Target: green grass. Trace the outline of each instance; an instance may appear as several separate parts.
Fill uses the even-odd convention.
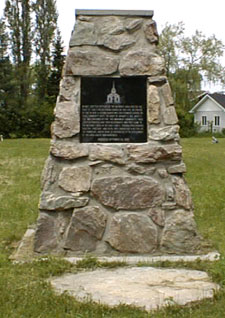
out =
[[[38,215],[37,207],[40,191],[40,177],[44,162],[47,157],[49,148],[49,139],[34,139],[6,140],[0,144],[0,273],[0,318],[104,318],[176,318],[221,318],[225,316],[225,224],[224,220],[225,206],[225,139],[220,139],[218,144],[212,144],[210,138],[182,139],[184,160],[187,166],[188,171],[186,175],[186,179],[192,191],[195,208],[195,217],[200,233],[207,239],[211,241],[213,245],[222,255],[221,260],[214,263],[202,262],[172,264],[168,262],[157,264],[157,266],[166,267],[174,266],[205,270],[209,273],[213,280],[221,284],[222,290],[211,300],[206,300],[196,304],[183,307],[177,306],[172,306],[153,313],[146,313],[145,311],[127,306],[120,306],[112,308],[87,301],[87,303],[80,303],[65,293],[60,296],[55,294],[47,282],[47,278],[67,272],[76,272],[88,268],[121,266],[125,264],[112,263],[108,265],[100,262],[94,258],[88,257],[75,266],[59,258],[52,257],[23,264],[14,264],[9,260],[9,256],[12,252],[16,242],[21,238],[28,226],[34,223]]]

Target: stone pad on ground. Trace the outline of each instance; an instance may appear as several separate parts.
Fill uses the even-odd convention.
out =
[[[218,285],[211,282],[207,274],[201,271],[181,269],[163,269],[147,267],[133,267],[129,268],[125,267],[112,270],[101,269],[89,272],[84,272],[76,274],[69,274],[56,278],[51,279],[50,281],[55,290],[60,293],[67,292],[81,301],[91,300],[112,306],[123,304],[131,305],[149,310],[156,309],[166,305],[171,302],[175,304],[184,305],[190,302],[213,297],[214,291],[219,289]]]

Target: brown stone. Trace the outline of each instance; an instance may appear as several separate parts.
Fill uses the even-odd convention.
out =
[[[156,86],[152,85],[151,84],[148,88],[147,98],[148,106],[148,122],[153,124],[157,124],[160,123],[160,99],[158,89]]]
[[[93,184],[91,189],[93,196],[106,206],[108,206],[118,210],[120,209],[127,210],[143,209],[159,205],[162,203],[164,196],[164,192],[162,187],[157,181],[150,177],[132,177],[126,176],[124,177],[112,177],[102,178],[94,180]]]
[[[151,208],[148,212],[149,217],[150,216],[154,223],[162,227],[165,225],[165,214],[164,210],[159,207],[153,207],[155,208]]]
[[[92,206],[81,209],[76,209],[74,210],[70,225],[69,225],[64,248],[69,249],[74,251],[78,251],[89,252],[95,250],[97,241],[101,239],[105,230],[106,223],[107,217],[106,213],[102,211],[99,207],[95,206]]]
[[[167,84],[164,84],[161,88],[162,93],[166,107],[168,107],[174,104],[174,101],[172,95],[171,89],[169,83],[165,83]]]
[[[177,204],[179,206],[189,210],[193,208],[190,190],[189,189],[183,177],[172,176],[172,181],[174,186],[175,192],[175,200]]]
[[[175,210],[177,211],[172,212],[166,220],[165,226],[162,234],[161,247],[162,251],[172,253],[185,253],[189,254],[192,253],[196,253],[200,248],[200,238],[197,234],[196,227],[193,217],[193,213],[189,211],[179,210]]]
[[[127,146],[130,159],[133,160],[138,163],[153,163],[158,161],[167,160],[171,160],[180,161],[181,159],[182,153],[182,149],[180,145],[176,144],[165,145],[145,144],[142,144],[138,145],[131,145]]]
[[[62,171],[59,176],[59,186],[65,190],[71,192],[85,192],[89,191],[90,187],[92,170],[89,166],[72,166],[68,167],[64,167]]]
[[[164,120],[164,123],[168,125],[174,125],[178,123],[178,119],[175,108],[174,106],[169,106],[169,108],[168,106],[164,112],[163,116]]]
[[[112,247],[118,251],[124,253],[151,253],[156,249],[157,245],[157,228],[148,216],[138,213],[117,213],[112,219],[109,229],[107,240]]]
[[[163,75],[165,71],[164,59],[148,50],[139,50],[135,49],[137,50],[132,50],[122,57],[119,67],[119,71],[122,76],[148,75],[150,76]]]
[[[73,102],[67,101],[63,101],[65,102],[60,102],[56,104],[55,113],[55,121],[53,124],[52,129],[52,133],[59,138],[65,138],[74,136],[78,134],[80,130],[79,111],[79,109],[77,105]]]
[[[50,151],[52,155],[53,155],[56,157],[60,157],[66,159],[75,159],[83,157],[88,156],[88,146],[85,144],[80,144],[76,142],[77,143],[74,142],[57,140],[53,140],[51,143]]]
[[[108,161],[120,164],[125,164],[124,152],[123,149],[119,148],[115,146],[95,145],[91,146],[90,147],[89,156],[90,160],[99,160]]]
[[[178,141],[180,139],[179,136],[179,127],[178,125],[174,125],[172,126],[168,126],[161,128],[150,128],[149,131],[149,138],[153,140],[160,141],[165,141],[174,140]]]
[[[119,62],[119,59],[97,47],[94,47],[90,50],[84,46],[84,48],[74,47],[69,50],[66,64],[65,69],[65,74],[68,75],[85,76],[92,75],[96,76],[105,75],[109,75],[115,73],[117,70]]]
[[[144,26],[144,31],[146,39],[152,44],[152,43],[156,43],[157,44],[159,39],[159,35],[158,34],[156,25],[155,21],[150,20],[152,21],[147,21]]]

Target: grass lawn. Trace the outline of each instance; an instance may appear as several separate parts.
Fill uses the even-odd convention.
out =
[[[182,307],[177,306],[169,307],[154,313],[150,313],[127,306],[121,306],[111,309],[102,305],[95,304],[90,301],[84,304],[78,302],[66,294],[59,296],[54,294],[46,279],[51,276],[60,274],[68,271],[77,272],[82,267],[95,267],[103,265],[92,259],[77,265],[72,265],[60,259],[51,257],[25,264],[12,264],[8,257],[12,252],[17,241],[21,238],[27,227],[36,221],[38,214],[37,208],[40,191],[40,177],[44,162],[48,155],[49,139],[36,139],[4,140],[0,145],[0,283],[0,318],[110,318],[123,318],[127,317],[142,318],[180,318],[184,317],[195,318],[220,318],[225,317],[225,183],[225,139],[219,139],[219,144],[212,144],[210,138],[193,138],[191,139],[182,139],[183,155],[187,168],[186,179],[192,191],[195,208],[195,216],[199,231],[222,255],[221,260],[212,264],[207,262],[196,262],[192,264],[176,264],[176,266],[207,270],[213,280],[221,284],[221,291],[211,300],[206,300],[194,305]],[[161,263],[160,266],[174,266],[174,264]]]

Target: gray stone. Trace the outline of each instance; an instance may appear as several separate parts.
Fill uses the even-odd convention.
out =
[[[163,177],[163,179],[168,177],[168,173],[166,169],[163,167],[157,169],[158,174],[162,179]]]
[[[69,45],[70,47],[82,45],[95,45],[97,41],[97,35],[95,31],[95,27],[94,23],[89,23],[91,22],[77,20],[74,31],[71,38]]]
[[[53,155],[56,157],[60,157],[66,159],[75,159],[83,157],[88,156],[88,146],[85,144],[80,144],[76,142],[65,141],[57,140],[53,140],[51,143],[50,151],[52,155]]]
[[[137,163],[153,163],[159,161],[165,160],[169,160],[180,161],[181,159],[182,153],[182,149],[180,145],[176,144],[163,145],[147,144],[140,144],[138,145],[131,145],[127,146],[128,152],[130,159],[135,161]]]
[[[135,19],[131,18],[133,19],[128,19],[125,24],[125,27],[128,32],[133,32],[139,29],[140,29],[141,25],[142,27],[143,20],[141,19]]]
[[[158,34],[156,25],[155,21],[151,20],[149,21],[147,21],[144,26],[144,31],[146,39],[152,44],[152,43],[156,43],[157,44],[159,39],[159,35]]]
[[[60,102],[56,104],[55,111],[55,121],[53,124],[52,129],[52,133],[59,138],[66,138],[74,136],[78,134],[80,130],[79,114],[79,110],[78,105],[77,106],[74,102],[68,101],[63,101],[65,102]]]
[[[175,200],[177,204],[179,206],[189,210],[190,209],[194,208],[193,207],[190,190],[189,189],[183,177],[172,176],[172,181],[174,186],[175,192]]]
[[[192,212],[188,211],[181,210],[177,210],[172,212],[166,220],[165,226],[162,233],[161,248],[163,252],[176,253],[182,253],[186,254],[191,253],[196,253],[201,251],[201,239],[197,234],[196,225],[194,221],[194,217]]]
[[[184,162],[181,162],[180,164],[169,166],[168,169],[167,169],[170,174],[185,173],[186,171],[186,166]]]
[[[134,306],[149,311],[155,310],[172,305],[176,305],[175,310],[179,312],[178,305],[184,305],[207,298],[214,298],[215,292],[220,288],[218,284],[213,283],[205,272],[193,270],[181,269],[165,269],[146,267],[124,267],[126,268],[106,269],[99,269],[92,271],[75,274],[67,274],[60,277],[51,278],[50,282],[54,289],[60,294],[66,293],[85,303],[90,299],[95,303],[107,305],[111,307],[118,306],[122,304],[129,306]],[[143,313],[143,316],[152,316],[152,314],[147,314]],[[170,314],[165,314],[164,317],[171,317]]]
[[[63,78],[60,83],[59,102],[67,101],[71,101],[78,105],[79,104],[80,96],[80,78],[78,78],[71,76],[66,76],[68,77],[63,77]]]
[[[51,185],[57,182],[58,175],[57,170],[57,166],[55,162],[51,156],[49,156],[46,161],[42,172],[41,179],[41,188],[45,190],[46,191],[49,189],[50,185]]]
[[[148,88],[147,96],[148,108],[148,122],[152,124],[156,124],[160,123],[160,101],[159,92],[157,87],[153,85],[150,85]]]
[[[110,75],[116,72],[118,67],[119,61],[118,57],[113,56],[110,54],[97,47],[92,47],[91,51],[87,47],[81,48],[74,47],[69,50],[65,68],[65,74],[68,75],[84,76],[93,75],[97,76],[104,75]]]
[[[106,213],[102,211],[99,207],[95,206],[90,206],[92,207],[88,207],[81,209],[77,210],[77,209],[74,210],[70,225],[69,225],[64,248],[69,249],[74,251],[78,251],[89,252],[95,250],[97,241],[101,239],[103,235],[105,229],[107,218]]]
[[[156,77],[152,76],[154,77],[148,77],[148,82],[151,84],[158,84],[162,85],[163,83],[167,83],[167,77],[165,76],[154,76]]]
[[[165,210],[174,210],[176,207],[176,203],[174,202],[165,202],[162,204],[162,208]]]
[[[164,120],[164,123],[168,125],[173,125],[178,123],[178,119],[175,108],[174,106],[169,106],[169,108],[168,106],[164,112],[163,116]]]
[[[103,42],[103,46],[113,51],[120,51],[129,47],[135,44],[136,42],[134,39],[129,36],[125,34],[120,34],[122,35],[110,35],[106,37],[105,38]]]
[[[90,167],[88,166],[79,166],[73,165],[69,167],[64,167],[62,171],[59,176],[59,186],[65,190],[71,192],[85,192],[89,191],[90,187],[92,171]]]
[[[149,131],[149,138],[153,140],[160,141],[166,141],[173,140],[177,141],[180,139],[179,136],[179,128],[181,128],[177,125],[173,125],[175,126],[168,126],[161,128],[150,128]]]
[[[37,226],[35,234],[34,243],[34,251],[40,253],[45,253],[55,251],[60,251],[61,245],[63,241],[64,235],[70,220],[72,212],[63,212],[40,212],[39,218],[37,222]]]
[[[110,177],[102,178],[94,180],[91,189],[93,195],[97,199],[103,204],[110,207],[117,209],[129,210],[142,209],[159,205],[163,202],[164,194],[163,188],[157,181],[150,177],[131,177],[127,176],[123,177],[118,176],[116,177]]]
[[[175,199],[175,191],[173,185],[171,183],[167,183],[169,184],[166,184],[166,200],[170,202],[175,203],[174,201]]]
[[[168,107],[174,104],[174,101],[172,95],[171,89],[169,83],[164,84],[161,88],[161,90],[163,95],[164,101],[166,106]]]
[[[90,146],[89,151],[89,156],[90,160],[99,160],[108,161],[120,164],[125,164],[124,152],[123,149],[116,147],[118,146],[112,146],[98,145],[94,144],[96,145]]]
[[[138,174],[153,175],[156,170],[156,168],[154,167],[147,168],[147,167],[134,164],[131,164],[127,166],[127,170],[131,173]]]
[[[165,225],[165,214],[164,210],[159,207],[155,207],[151,208],[148,212],[148,214],[151,218],[154,223],[162,227]]]
[[[165,65],[163,58],[153,53],[149,50],[139,50],[135,49],[137,50],[132,50],[122,57],[119,67],[119,71],[122,76],[148,75],[151,76],[163,75],[165,71]]]
[[[112,247],[119,251],[123,253],[149,253],[153,252],[156,248],[157,244],[157,228],[148,216],[138,213],[117,213],[112,219],[109,229],[107,240]]]
[[[58,195],[46,192],[43,192],[40,199],[39,205],[39,209],[44,210],[64,210],[73,208],[78,207],[82,207],[87,205],[89,201],[89,198],[76,196],[66,195]]]
[[[124,33],[125,29],[121,17],[110,16],[106,17],[105,18],[104,16],[97,20],[96,21],[96,26],[98,37],[97,45],[103,45],[105,39],[110,35],[118,35]]]

